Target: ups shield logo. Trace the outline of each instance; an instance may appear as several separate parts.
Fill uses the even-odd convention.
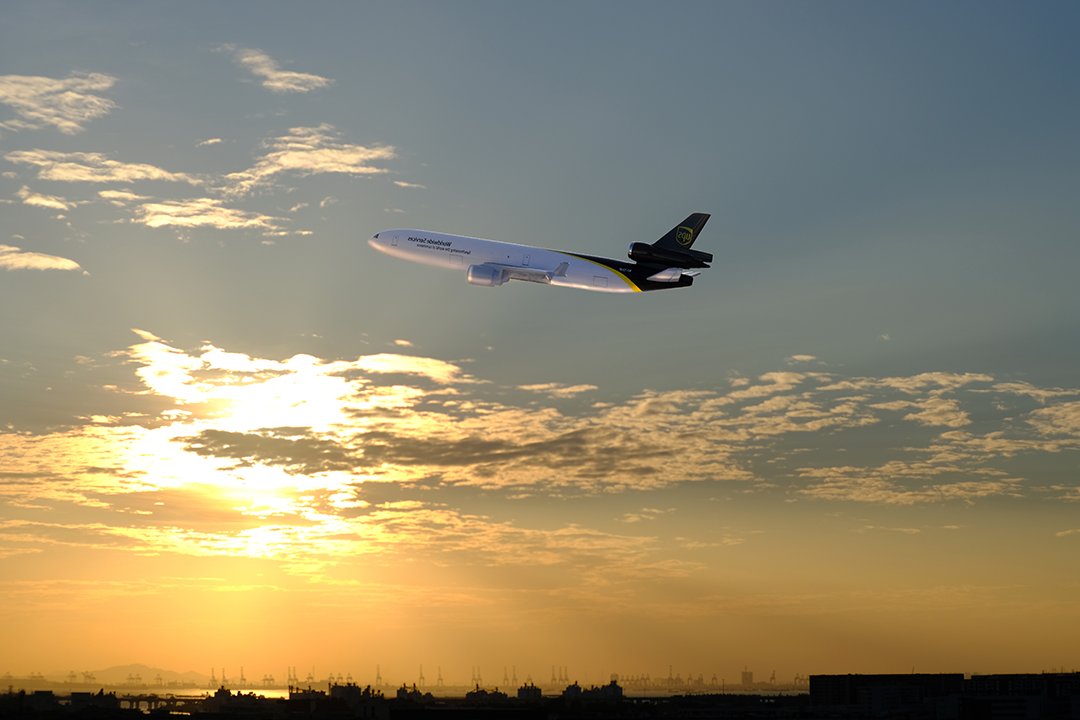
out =
[[[681,226],[676,229],[675,238],[679,245],[686,247],[692,244],[694,237],[693,229],[686,226]]]

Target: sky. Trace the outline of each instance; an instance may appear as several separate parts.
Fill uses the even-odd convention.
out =
[[[0,623],[5,629],[0,672],[80,671],[134,662],[180,671],[244,666],[249,678],[299,668],[412,683],[421,665],[463,683],[477,665],[489,681],[505,669],[546,681],[555,665],[586,682],[614,673],[736,678],[743,667],[778,678],[836,672],[1027,672],[1080,665],[1080,201],[1080,8],[1074,3],[635,2],[91,3],[7,1],[0,26]],[[619,258],[629,242],[652,242],[693,211],[713,214],[696,245],[717,259],[688,290],[612,296],[514,282],[496,289],[468,286],[463,275],[380,256],[365,241],[380,229],[411,226]]]

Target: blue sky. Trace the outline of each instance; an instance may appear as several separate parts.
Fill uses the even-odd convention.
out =
[[[0,466],[5,480],[0,555],[11,612],[31,632],[69,571],[156,558],[152,574],[193,578],[190,593],[219,592],[255,571],[273,579],[242,584],[255,603],[269,593],[348,606],[346,587],[383,562],[364,607],[377,609],[394,588],[416,609],[464,629],[502,617],[498,639],[469,657],[452,631],[430,645],[462,665],[530,657],[542,668],[575,652],[573,631],[526,648],[514,645],[514,610],[526,609],[529,629],[621,608],[651,629],[633,652],[619,644],[616,620],[581,663],[599,678],[620,657],[642,670],[684,658],[707,675],[747,660],[712,656],[686,627],[655,619],[673,586],[717,634],[734,607],[767,661],[789,672],[905,668],[925,658],[898,633],[871,651],[822,653],[819,639],[844,626],[855,640],[881,622],[910,623],[954,649],[972,638],[916,619],[936,602],[961,618],[1007,611],[1018,629],[1003,647],[937,654],[948,670],[1017,669],[1066,651],[1048,625],[1077,619],[1078,586],[1058,583],[1080,539],[1076,449],[1080,439],[1078,304],[1080,123],[1076,6],[1068,3],[580,3],[152,4],[8,3],[0,39]],[[469,287],[463,277],[374,254],[365,239],[384,227],[419,227],[619,257],[631,241],[651,242],[692,211],[713,213],[699,243],[717,259],[691,290],[614,298],[516,283],[494,290]],[[840,561],[856,540],[860,568],[877,556],[922,572],[854,574]],[[395,564],[424,552],[431,580],[405,593]],[[766,631],[781,608],[811,633],[792,645]],[[58,639],[49,651],[77,662],[130,661],[118,647],[94,658]],[[328,646],[316,654],[364,668],[376,660]],[[796,544],[815,549],[807,571],[788,561]],[[260,652],[249,636],[236,638],[230,658]],[[318,577],[297,569],[304,552],[320,556]],[[953,553],[972,569],[965,575],[933,559]],[[401,665],[424,661],[420,645],[399,650]],[[527,582],[530,563],[535,557],[554,574]],[[198,648],[178,643],[173,658],[194,664]],[[243,570],[209,572],[238,551]],[[237,514],[217,513],[216,483]],[[300,642],[271,661],[296,665]],[[45,649],[12,667],[40,668]],[[1030,552],[1048,559],[1044,569],[1027,568]],[[319,553],[329,537],[353,538]],[[502,551],[464,542],[464,532]]]

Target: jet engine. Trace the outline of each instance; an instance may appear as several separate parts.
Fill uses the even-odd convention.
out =
[[[498,286],[505,283],[508,279],[504,268],[488,264],[481,264],[477,265],[469,265],[467,272],[467,281],[471,284],[481,286],[491,287]]]
[[[635,242],[628,245],[628,256],[633,260],[644,263],[683,268],[707,268],[713,259],[712,254],[693,250],[678,250],[659,247],[645,243]]]

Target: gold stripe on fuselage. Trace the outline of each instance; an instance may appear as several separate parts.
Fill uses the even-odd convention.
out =
[[[610,266],[580,255],[558,251],[553,251],[566,256],[587,261],[605,269],[613,273],[620,278],[635,292],[642,292],[641,288],[636,285],[633,281],[624,274]]]

